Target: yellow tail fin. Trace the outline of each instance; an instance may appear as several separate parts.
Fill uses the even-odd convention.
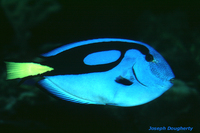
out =
[[[28,77],[28,76],[32,76],[44,73],[48,71],[50,71],[54,70],[54,69],[48,66],[43,65],[35,63],[25,63],[9,62],[5,62],[7,67],[7,79],[14,79]]]

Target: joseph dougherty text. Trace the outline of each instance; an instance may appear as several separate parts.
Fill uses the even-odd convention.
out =
[[[166,130],[172,131],[170,130],[181,131],[181,130],[188,131],[192,131],[193,129],[193,127],[181,127],[183,126],[178,127],[174,127],[170,126],[166,127],[165,126],[161,127],[156,127],[150,126],[149,129],[149,131],[157,131],[155,130],[159,131]]]

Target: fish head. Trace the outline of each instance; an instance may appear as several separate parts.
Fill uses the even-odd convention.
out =
[[[120,84],[119,86],[120,90],[118,94],[118,96],[116,96],[116,102],[118,106],[134,106],[143,104],[151,101],[155,99],[160,96],[171,87],[173,86],[173,83],[171,82],[174,78],[175,77],[169,65],[161,55],[155,50],[151,47],[150,46],[146,46],[149,50],[149,54],[146,55],[141,53],[140,51],[133,49],[128,50],[125,54],[123,59],[120,64],[119,64],[117,69],[120,74],[116,77],[115,81]]]
[[[175,77],[172,70],[169,65],[163,57],[155,50],[149,46],[148,45],[149,53],[151,54],[138,56],[137,61],[135,61],[135,63],[132,68],[135,76],[139,83],[151,89],[153,93],[158,93],[158,95],[160,95],[170,88],[173,84],[172,81]]]

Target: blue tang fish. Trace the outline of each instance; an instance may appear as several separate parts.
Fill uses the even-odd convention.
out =
[[[85,104],[91,104],[110,105],[126,107],[140,105],[151,101],[163,94],[166,91],[173,85],[172,80],[175,77],[169,65],[159,53],[147,44],[137,41],[125,39],[111,38],[102,38],[98,39],[95,39],[68,44],[55,49],[40,56],[45,60],[41,63],[25,62],[6,62],[7,66],[7,79],[11,79],[22,78],[30,76],[42,76],[43,78],[37,82],[38,84],[47,90],[47,91],[61,99],[68,101]]]

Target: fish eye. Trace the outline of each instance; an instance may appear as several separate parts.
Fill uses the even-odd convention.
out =
[[[151,54],[147,54],[149,55],[146,55],[145,60],[148,62],[152,62],[154,59],[152,55]]]

